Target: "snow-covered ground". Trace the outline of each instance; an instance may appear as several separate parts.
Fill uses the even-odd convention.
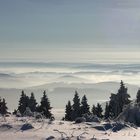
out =
[[[70,140],[78,140],[77,137],[81,135],[80,139],[85,140],[89,140],[95,138],[97,138],[97,140],[138,140],[140,139],[140,128],[136,129],[132,128],[128,128],[122,129],[123,130],[117,132],[113,132],[110,130],[104,131],[100,131],[92,127],[93,125],[89,125],[85,123],[77,124],[72,123],[74,122],[55,121],[54,120],[51,124],[48,120],[44,120],[43,122],[36,122],[36,120],[32,118],[17,118],[13,116],[11,117],[7,117],[6,119],[6,123],[1,117],[0,120],[0,140],[46,140],[48,137],[53,136],[55,140],[59,139],[61,140],[62,137],[60,133],[58,132],[63,132],[63,136],[64,138],[69,137],[72,139]],[[22,132],[21,128],[25,123],[30,123],[35,128],[23,131]],[[94,124],[94,127],[96,125],[103,125],[101,124]]]

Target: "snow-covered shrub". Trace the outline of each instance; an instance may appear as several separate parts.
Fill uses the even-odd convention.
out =
[[[126,107],[125,108],[122,113],[118,116],[116,120],[127,122],[132,123],[138,126],[140,126],[140,108],[138,104],[136,103],[132,103],[130,104]]]
[[[100,122],[100,120],[96,115],[90,114],[84,114],[83,116],[86,120],[86,122]]]
[[[30,108],[28,107],[26,107],[26,109],[23,115],[24,116],[29,116],[30,117],[34,115]]]
[[[86,122],[86,119],[83,117],[78,117],[75,119],[75,123],[79,123]]]

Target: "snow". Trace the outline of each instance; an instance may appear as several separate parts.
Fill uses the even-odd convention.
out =
[[[80,139],[85,140],[91,140],[91,138],[97,138],[97,140],[105,140],[109,139],[110,140],[139,140],[140,138],[140,128],[136,129],[131,127],[127,127],[117,132],[112,132],[111,129],[110,129],[106,131],[100,131],[94,128],[93,125],[95,126],[97,125],[101,126],[106,122],[98,123],[94,123],[92,126],[91,123],[86,123],[76,124],[73,122],[60,121],[58,120],[51,122],[48,120],[43,120],[42,122],[38,122],[33,118],[29,117],[19,118],[21,117],[17,118],[15,116],[11,116],[6,118],[6,123],[3,118],[0,118],[0,139],[3,140],[29,140],[45,140],[49,137],[55,137],[56,140],[62,139],[61,138],[61,133],[60,135],[61,132],[64,138],[69,137],[71,137],[71,140],[76,140],[79,135],[81,135]],[[31,129],[29,129],[25,131],[22,131],[21,128],[24,124],[28,124],[27,123],[32,125],[34,127]]]

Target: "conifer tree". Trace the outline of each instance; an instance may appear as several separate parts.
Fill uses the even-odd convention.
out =
[[[80,106],[80,99],[77,91],[75,91],[75,94],[73,100],[73,104],[72,108],[73,106],[72,118],[74,121],[77,117],[81,117]]]
[[[129,104],[130,102],[129,97],[130,99],[130,95],[127,93],[127,89],[124,84],[123,81],[121,81],[120,86],[120,87],[117,94],[111,94],[109,105],[110,113],[110,117],[112,118],[116,118],[123,110],[124,106]]]
[[[2,105],[2,100],[0,96],[0,108]]]
[[[110,104],[106,103],[105,111],[104,118],[107,119],[110,117],[110,112],[109,105]]]
[[[110,118],[114,119],[113,118],[117,117],[117,112],[118,104],[117,95],[112,93],[110,99],[109,103],[109,107],[110,113],[109,111],[110,116],[109,114]]]
[[[3,99],[0,104],[1,104],[0,107],[0,114],[5,115],[7,112],[8,108],[6,104],[4,97]]]
[[[118,100],[118,104],[119,108],[118,109],[117,115],[119,115],[123,110],[124,105],[126,105],[130,103],[130,99],[129,101],[130,95],[127,93],[127,89],[124,84],[122,80],[120,84],[120,89],[118,91],[117,96]]]
[[[102,118],[104,116],[102,114],[103,110],[100,104],[98,102],[96,109],[97,113],[97,117]]]
[[[93,104],[91,112],[93,115],[97,115],[97,112],[95,104],[94,106]]]
[[[140,88],[137,93],[136,100],[137,103],[140,103]]]
[[[52,116],[51,109],[53,108],[50,106],[50,102],[46,94],[46,91],[44,91],[43,94],[43,96],[41,100],[41,105],[39,107],[39,111],[47,118],[51,118]]]
[[[81,102],[81,113],[82,115],[88,113],[90,113],[89,108],[90,108],[87,102],[87,100],[86,95],[84,95]]]
[[[27,94],[24,93],[24,91],[22,91],[21,96],[19,102],[19,104],[18,109],[21,114],[22,115],[23,115],[27,107],[29,107],[29,97],[25,95]]]
[[[72,106],[70,101],[69,100],[67,106],[66,104],[65,116],[65,120],[68,121],[72,121],[72,113],[73,109],[72,111]]]
[[[32,112],[35,112],[37,107],[36,108],[37,103],[35,97],[34,98],[34,93],[31,93],[31,95],[29,101],[29,107]]]
[[[29,107],[26,107],[26,109],[23,115],[24,116],[31,116],[29,117],[33,116],[33,113]]]

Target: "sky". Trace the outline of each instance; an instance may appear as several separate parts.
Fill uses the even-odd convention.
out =
[[[97,61],[104,62],[102,61],[110,62],[108,61],[117,62],[139,62],[140,58],[139,52],[140,52],[140,6],[140,0],[0,0],[0,61],[64,61],[69,62],[77,61],[88,62]]]

